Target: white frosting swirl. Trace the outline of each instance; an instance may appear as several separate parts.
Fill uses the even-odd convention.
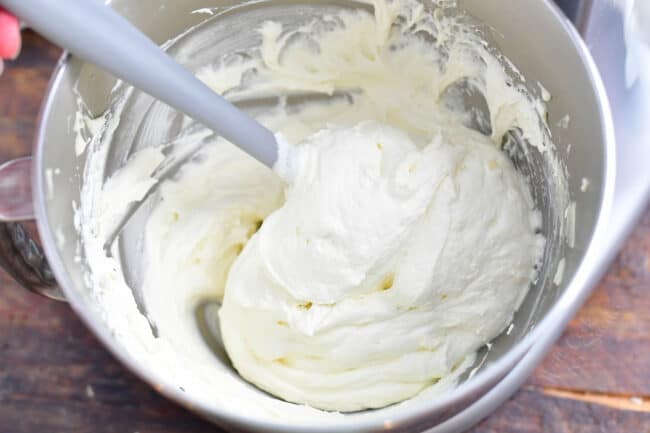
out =
[[[349,411],[382,406],[409,398],[446,375],[508,324],[527,290],[538,255],[531,201],[526,185],[509,160],[486,137],[474,132],[459,136],[437,135],[432,142],[419,150],[404,132],[375,122],[364,122],[353,128],[323,130],[313,135],[299,149],[296,177],[286,193],[287,202],[267,218],[258,233],[248,243],[230,271],[220,316],[223,340],[234,364],[241,375],[264,389],[287,400],[331,410]]]

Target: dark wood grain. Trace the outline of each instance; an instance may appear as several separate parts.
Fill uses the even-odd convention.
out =
[[[220,431],[164,399],[128,372],[110,356],[77,318],[67,305],[47,300],[22,289],[0,270],[0,433],[91,433],[113,432],[126,433],[193,433]],[[490,417],[473,429],[474,433],[603,432],[650,432],[650,208],[604,279],[541,366],[537,369],[524,388]],[[0,161],[29,154],[40,101],[59,51],[35,35],[27,32],[22,55],[17,62],[8,64],[6,72],[0,79]]]

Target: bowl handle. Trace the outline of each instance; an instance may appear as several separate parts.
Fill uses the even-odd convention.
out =
[[[0,165],[0,266],[24,287],[34,292],[55,300],[66,300],[56,281],[43,251],[19,221],[34,220],[31,189],[31,157],[26,157],[13,160]]]

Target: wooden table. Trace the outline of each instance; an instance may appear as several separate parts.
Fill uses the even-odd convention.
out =
[[[2,271],[0,275],[0,433],[114,432],[119,433],[191,433],[214,432],[219,430],[164,399],[118,364],[97,341],[66,304],[47,300],[24,290]],[[472,432],[554,432],[650,432],[650,208],[643,219],[590,299],[542,364],[519,392],[493,415],[477,426]],[[18,61],[9,64],[0,81],[0,161],[29,154],[37,120],[36,116],[50,74],[59,54],[58,50],[33,34],[26,32],[23,51]],[[63,146],[71,143],[50,143]]]

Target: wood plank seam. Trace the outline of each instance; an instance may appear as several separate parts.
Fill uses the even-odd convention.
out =
[[[611,393],[603,393],[561,388],[557,387],[525,387],[524,389],[535,391],[544,395],[562,399],[566,399],[595,404],[615,409],[629,411],[648,413],[650,414],[650,395],[615,394]]]

